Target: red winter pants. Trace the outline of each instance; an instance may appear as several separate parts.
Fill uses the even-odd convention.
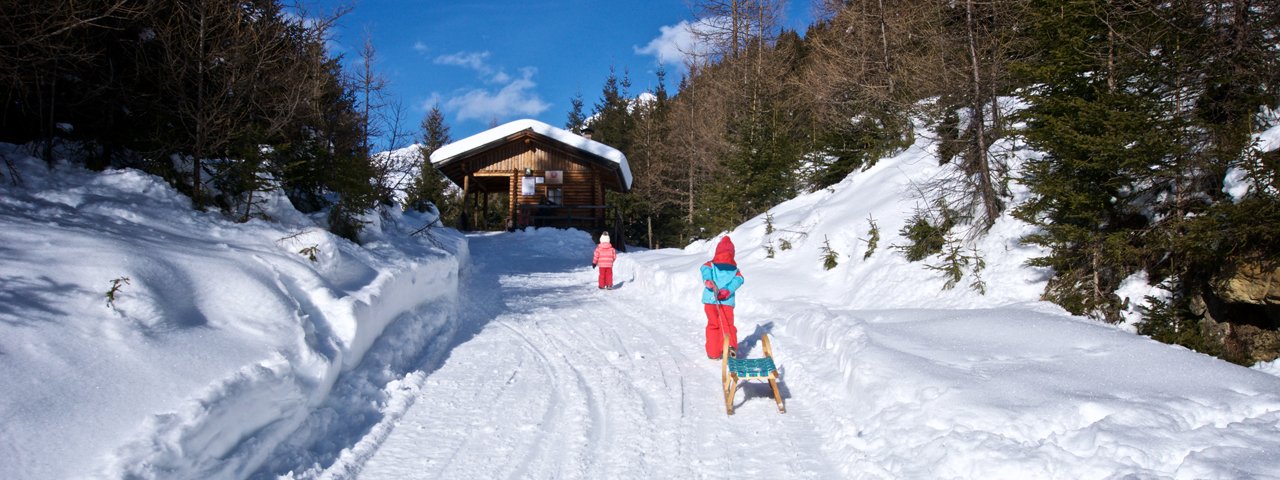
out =
[[[731,342],[729,346],[736,347],[738,343],[737,332],[734,322],[734,307],[720,304],[704,304],[704,309],[708,320],[706,328],[706,350],[709,357],[718,358],[722,356],[723,336],[727,333]],[[723,321],[724,329],[720,328]]]
[[[612,271],[612,267],[598,267],[599,273],[598,288],[607,288],[612,286],[613,282]]]

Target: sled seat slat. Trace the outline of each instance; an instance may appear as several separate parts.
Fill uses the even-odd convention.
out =
[[[762,378],[767,378],[773,372],[777,370],[772,358],[766,357],[764,358],[730,358],[728,361],[728,367],[729,371],[741,379]]]

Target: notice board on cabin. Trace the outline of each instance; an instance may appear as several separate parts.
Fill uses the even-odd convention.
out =
[[[563,170],[549,170],[545,172],[546,184],[553,185],[558,185],[563,184]]]

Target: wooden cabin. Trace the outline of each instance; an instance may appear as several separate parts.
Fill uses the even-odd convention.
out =
[[[625,157],[620,151],[586,137],[533,120],[524,119],[511,122],[443,146],[430,156],[432,165],[463,190],[464,200],[461,229],[498,227],[510,229],[545,226],[586,230],[596,236],[600,231],[610,230],[617,246],[624,245],[618,226],[621,217],[606,202],[606,191],[628,192],[631,185],[631,173]],[[484,225],[477,222],[478,209],[490,204],[490,196],[505,196],[507,205],[505,219],[502,225]]]

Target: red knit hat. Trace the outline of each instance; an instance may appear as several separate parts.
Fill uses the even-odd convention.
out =
[[[723,236],[716,248],[712,263],[727,264],[736,266],[736,263],[734,259],[735,249],[733,244],[728,236]]]

